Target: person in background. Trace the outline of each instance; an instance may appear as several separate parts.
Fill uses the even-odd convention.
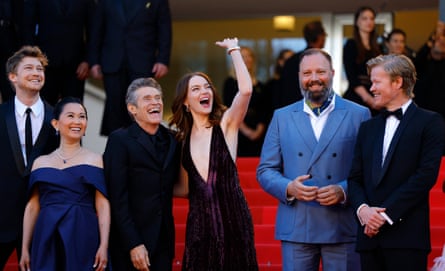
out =
[[[12,87],[8,79],[5,64],[10,56],[19,49],[22,42],[21,38],[22,33],[23,7],[24,0],[0,0],[0,72],[0,95],[2,102],[6,102],[15,95]]]
[[[344,94],[343,97],[370,108],[372,115],[378,114],[379,108],[375,105],[373,98],[369,89],[371,84],[366,69],[366,62],[370,59],[380,54],[380,48],[377,42],[377,35],[375,23],[376,12],[371,7],[363,6],[358,9],[354,16],[354,23],[353,38],[347,40],[343,48],[343,63],[348,83],[348,88]]]
[[[256,57],[252,49],[245,47],[241,47],[241,54],[251,77],[253,90],[248,109],[244,119],[239,128],[238,151],[238,156],[243,157],[252,157],[259,156],[264,138],[264,135],[268,124],[268,120],[267,118],[270,111],[270,101],[266,100],[267,96],[265,86],[262,82],[258,81],[256,77]],[[237,80],[234,76],[230,76],[225,80],[223,88],[223,101],[226,106],[232,104],[234,98],[238,92],[238,84]]]
[[[281,93],[280,79],[283,72],[284,65],[287,60],[294,55],[293,51],[289,49],[282,49],[276,58],[272,77],[266,82],[265,87],[266,97],[266,101],[271,102],[270,111],[268,115],[268,124],[272,116],[274,110],[280,107]]]
[[[5,102],[0,105],[0,237],[0,269],[3,270],[8,259],[16,248],[20,260],[22,243],[22,230],[23,214],[27,200],[27,187],[30,170],[34,160],[40,155],[49,153],[57,147],[58,143],[54,128],[50,124],[53,114],[53,108],[41,99],[39,93],[45,81],[44,70],[47,64],[47,59],[38,47],[24,46],[13,54],[6,63],[6,68],[9,80],[15,91],[15,97]]]
[[[65,97],[56,104],[54,110],[54,118],[51,123],[60,136],[60,146],[50,154],[38,157],[33,163],[29,184],[29,199],[24,212],[22,255],[20,261],[20,267],[22,271],[57,270],[105,270],[108,260],[108,240],[110,225],[110,210],[103,171],[102,156],[91,151],[81,146],[81,140],[85,133],[87,126],[87,112],[79,98]]]
[[[160,124],[163,118],[163,109],[162,88],[154,78],[137,78],[129,85],[126,97],[127,108],[134,121],[129,127],[113,131],[108,138],[104,155],[105,176],[107,181],[111,206],[112,221],[110,239],[110,254],[113,270],[126,271],[138,270],[147,271],[171,271],[174,254],[175,234],[172,210],[173,202],[173,186],[178,181],[180,164],[180,148],[175,139],[172,131]]]
[[[177,137],[183,147],[182,152],[182,158],[181,181],[176,188],[177,195],[189,196],[189,213],[187,218],[185,248],[182,270],[206,271],[211,270],[240,270],[251,271],[258,270],[254,240],[252,217],[240,185],[236,166],[238,130],[248,109],[249,100],[252,94],[252,82],[240,51],[237,38],[229,38],[215,43],[226,49],[232,59],[238,86],[238,91],[228,109],[223,105],[210,79],[206,74],[199,72],[188,73],[179,80],[176,89],[176,96],[173,102],[172,109],[173,114],[169,123],[178,129]]]
[[[306,49],[313,48],[317,48],[321,49],[324,47],[327,35],[321,21],[316,21],[311,21],[304,25],[303,30],[303,35],[307,45],[305,49],[296,53],[287,60],[282,70],[282,74],[280,82],[281,90],[280,88],[279,96],[280,98],[277,105],[277,108],[285,106],[293,103],[303,98],[300,88],[298,75],[299,71],[300,56]]]
[[[416,70],[411,60],[405,55],[380,55],[368,61],[367,64],[372,84],[370,89],[374,96],[374,102],[380,107],[386,109],[381,114],[362,124],[358,134],[351,170],[348,179],[349,201],[361,225],[358,229],[357,236],[356,249],[360,254],[362,271],[389,270],[427,270],[428,255],[431,250],[429,208],[429,192],[436,182],[444,146],[445,130],[444,122],[439,114],[419,108],[412,100],[414,86],[416,82]]]
[[[50,0],[46,1],[34,0],[26,0],[24,7],[24,31],[25,43],[39,46],[49,59],[49,64],[46,70],[46,82],[41,92],[42,97],[52,105],[55,105],[60,98],[72,96],[83,100],[85,88],[85,81],[89,74],[89,66],[87,60],[87,54],[89,50],[87,46],[90,38],[91,30],[96,2],[95,0],[66,0],[60,1]]]
[[[268,129],[262,150],[260,162],[257,171],[257,179],[263,189],[279,201],[275,229],[275,238],[281,241],[283,271],[297,270],[318,271],[321,262],[324,270],[360,271],[359,255],[354,251],[356,230],[357,226],[352,209],[347,203],[348,196],[346,179],[350,169],[356,135],[361,123],[371,116],[367,108],[346,100],[335,94],[332,88],[334,72],[330,55],[320,49],[312,48],[304,51],[301,55],[299,74],[300,86],[304,99],[282,108],[276,110]]]
[[[421,107],[440,113],[445,120],[445,23],[439,21],[434,32],[430,38],[422,47],[418,52],[414,63],[417,71],[418,80],[414,88],[415,97],[414,98],[415,102]]]
[[[388,34],[385,39],[385,53],[388,54],[402,54],[406,55],[412,59],[413,61],[415,58],[415,52],[406,45],[406,41],[407,37],[405,32],[401,29],[395,28],[389,33]]]
[[[132,121],[127,112],[127,106],[124,101],[128,85],[137,78],[145,77],[163,78],[168,72],[172,42],[172,26],[170,9],[168,0],[132,1],[100,0],[98,4],[93,23],[93,29],[91,35],[91,44],[92,48],[89,62],[91,66],[91,74],[94,79],[103,79],[106,98],[100,133],[106,137],[113,131],[121,127],[131,125]]]

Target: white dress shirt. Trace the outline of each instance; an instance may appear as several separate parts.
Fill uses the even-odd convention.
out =
[[[27,159],[26,155],[25,134],[26,110],[29,106],[24,105],[23,103],[19,101],[16,96],[14,101],[15,105],[15,115],[19,138],[21,144],[21,148],[25,163],[26,164]],[[33,145],[34,145],[36,141],[42,127],[44,118],[44,105],[41,99],[39,98],[36,103],[31,106],[32,112],[30,113],[32,129],[32,133]]]
[[[394,115],[391,115],[387,117],[386,122],[384,138],[383,144],[382,157],[382,167],[385,160],[386,156],[388,150],[393,137],[399,125],[400,121],[400,120],[395,117]],[[410,105],[412,101],[410,98],[410,100],[401,106],[404,115],[406,111],[409,105]]]
[[[332,100],[330,103],[321,113],[318,117],[315,114],[309,106],[304,101],[304,106],[303,111],[307,113],[310,119],[312,128],[313,128],[314,134],[317,140],[318,141],[325,125],[329,115],[334,109],[335,107],[335,96],[334,94]]]

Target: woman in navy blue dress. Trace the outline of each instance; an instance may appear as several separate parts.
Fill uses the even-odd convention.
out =
[[[24,218],[22,254],[20,262],[21,270],[46,271],[64,270],[68,271],[91,270],[105,270],[108,260],[107,254],[110,219],[110,212],[109,203],[107,199],[103,171],[102,157],[82,147],[81,141],[87,126],[87,112],[79,99],[67,97],[61,100],[55,107],[52,125],[60,134],[60,146],[54,152],[37,158],[33,165],[29,183],[29,191],[30,197],[25,210]]]

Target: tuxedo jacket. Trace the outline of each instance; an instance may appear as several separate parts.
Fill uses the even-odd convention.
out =
[[[94,13],[96,4],[94,0],[26,0],[24,10],[25,14],[24,19],[24,34],[26,43],[36,45],[45,53],[49,60],[50,67],[68,67],[76,69],[80,62],[87,61],[87,41],[89,40]],[[38,24],[37,32],[35,29]]]
[[[9,101],[0,105],[0,209],[0,242],[9,242],[15,240],[21,235],[24,210],[27,200],[28,179],[32,163],[37,157],[43,154],[48,154],[56,148],[58,144],[58,140],[55,134],[55,130],[50,123],[53,115],[52,107],[45,103],[44,119],[42,127],[35,143],[30,157],[31,163],[26,166],[22,152],[17,127],[15,113],[14,99],[10,99]]]
[[[290,203],[287,198],[286,190],[289,183],[299,176],[311,173],[312,178],[306,181],[307,185],[325,186],[333,184],[340,185],[347,193],[346,180],[350,169],[353,152],[353,148],[358,130],[362,121],[369,119],[370,114],[368,109],[336,96],[334,110],[330,112],[324,128],[317,142],[309,117],[303,110],[304,100],[299,101],[283,108],[276,110],[268,129],[262,150],[260,163],[257,169],[257,178],[263,189],[279,200],[275,231],[275,239],[303,243],[317,243],[321,244],[334,243],[354,242],[357,225],[350,206],[343,204],[338,204],[331,206],[322,206],[316,201],[307,202],[295,200]]]
[[[98,5],[93,26],[92,40],[92,54],[90,60],[90,65],[100,64],[103,72],[108,73],[113,73],[118,71],[123,67],[127,68],[129,72],[140,74],[150,74],[154,63],[160,62],[168,66],[169,65],[172,42],[172,31],[170,10],[168,0],[101,0]]]
[[[180,149],[173,135],[168,129],[161,125],[159,129],[163,130],[164,140],[169,142],[168,147],[165,151],[165,160],[163,164],[158,161],[159,152],[146,133],[136,122],[127,128],[116,130],[109,136],[104,154],[104,165],[105,177],[108,185],[109,197],[111,208],[112,221],[110,246],[111,250],[121,250],[129,260],[129,250],[143,243],[151,255],[160,245],[170,246],[172,259],[174,250],[174,224],[172,210],[173,184],[178,181],[179,171],[179,159]],[[158,240],[162,229],[168,235],[163,245]],[[123,259],[112,259],[117,261]]]
[[[373,206],[386,207],[386,214],[395,222],[392,226],[386,223],[375,237],[369,238],[364,233],[364,227],[359,227],[358,232],[357,248],[359,251],[377,248],[402,248],[430,250],[429,196],[429,192],[436,182],[444,144],[445,132],[444,124],[441,115],[419,108],[413,102],[405,112],[390,144],[385,160],[382,166],[382,150],[386,119],[379,115],[364,123],[360,128],[355,149],[353,164],[348,181],[349,193],[349,199],[355,210],[363,203]]]

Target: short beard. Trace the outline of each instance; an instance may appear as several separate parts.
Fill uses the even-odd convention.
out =
[[[331,94],[333,91],[333,89],[331,88],[323,88],[321,92],[314,93],[308,90],[301,87],[301,92],[304,99],[312,103],[317,104],[321,104],[325,102]]]

